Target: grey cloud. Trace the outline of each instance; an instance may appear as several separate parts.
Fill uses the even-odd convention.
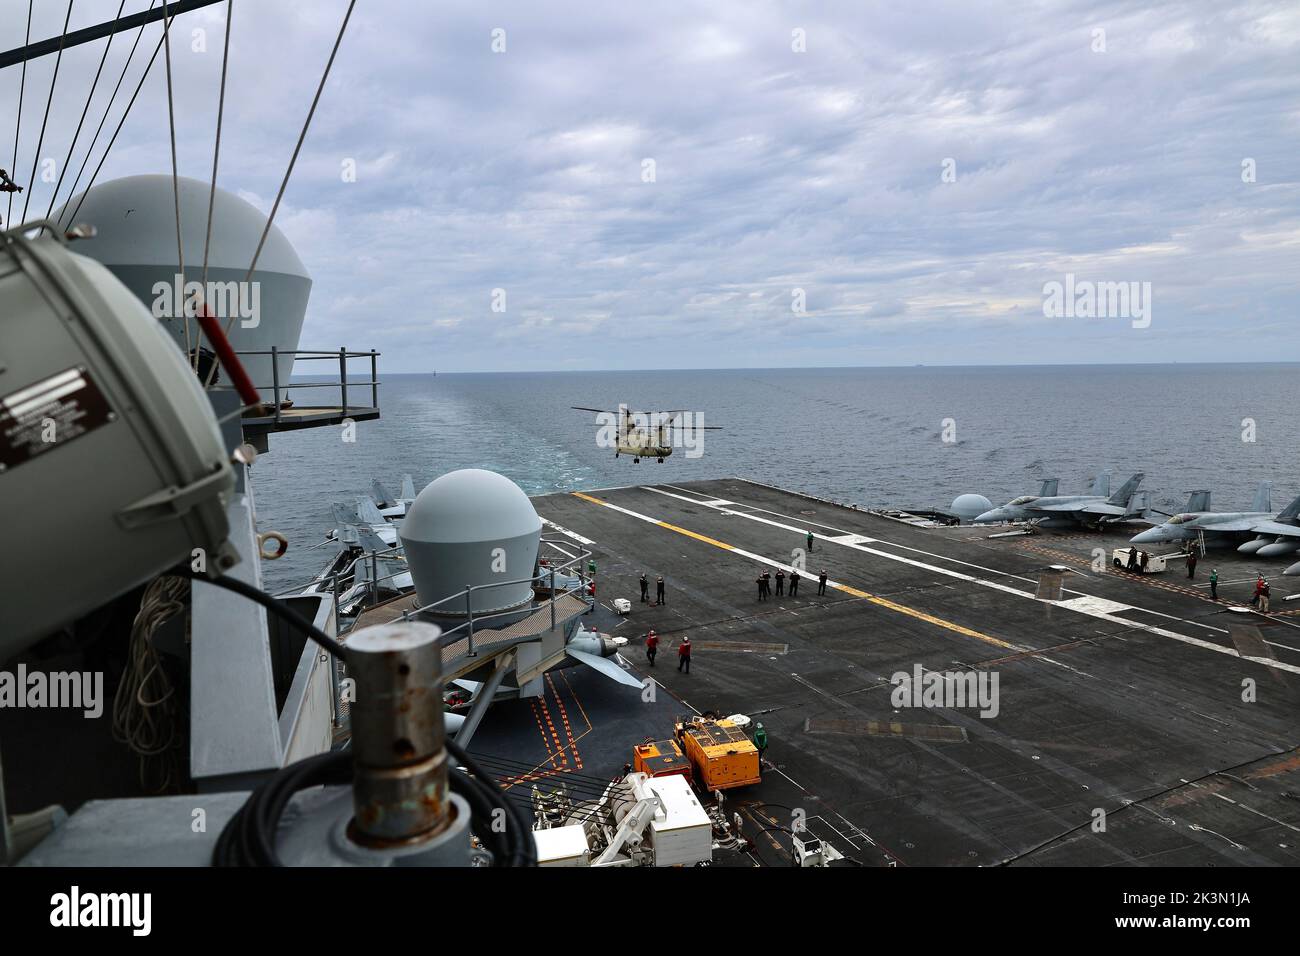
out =
[[[509,3],[447,6],[368,0],[358,7],[278,219],[316,277],[303,345],[379,346],[391,371],[518,368],[582,367],[1268,359],[1300,346],[1300,329],[1286,320],[1300,306],[1298,149],[1300,16],[1293,3],[903,5],[701,2],[661,6]],[[346,2],[274,3],[237,3],[220,182],[269,209]],[[181,173],[208,177],[225,5],[178,19],[174,58]],[[1157,305],[1152,328],[1138,332],[1122,321],[1044,319],[1041,286],[1071,271],[1083,279],[1152,281]],[[165,88],[160,59],[102,176],[169,170]],[[60,71],[44,155],[63,156],[102,46],[70,50]],[[25,186],[53,63],[48,57],[30,70],[17,175]],[[0,75],[0,131],[13,131],[18,71]],[[26,3],[0,0],[8,47],[20,43]],[[78,2],[72,28],[113,17],[116,2]],[[58,32],[64,7],[39,3],[36,38]],[[130,39],[118,38],[104,73],[115,80]],[[807,290],[808,315],[789,311],[794,287]],[[490,313],[494,287],[507,289],[509,312]],[[507,53],[490,52],[491,29],[507,30]],[[208,53],[190,51],[193,28],[207,29]],[[1258,183],[1241,182],[1242,158],[1258,162]],[[791,51],[793,29],[806,30],[807,53]],[[1091,52],[1094,28],[1106,29],[1106,53]],[[357,162],[358,182],[341,181],[344,160]],[[939,178],[946,158],[956,161],[957,182]],[[645,158],[656,161],[656,182],[640,180]],[[42,211],[49,195],[38,181],[31,203]],[[0,165],[8,165],[12,143],[0,140]]]

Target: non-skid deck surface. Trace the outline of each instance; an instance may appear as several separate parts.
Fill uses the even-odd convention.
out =
[[[631,641],[623,655],[638,674],[649,674],[640,639],[651,626],[663,637],[654,676],[662,685],[656,704],[581,667],[556,673],[589,689],[601,717],[583,739],[583,775],[606,780],[621,770],[636,742],[669,736],[674,709],[747,714],[765,724],[774,771],[759,785],[730,795],[774,863],[790,846],[780,829],[796,819],[865,865],[1300,864],[1300,625],[1282,598],[1300,582],[1278,577],[1282,564],[1211,553],[1191,582],[1180,569],[1140,580],[1093,563],[1096,549],[1107,555],[1137,529],[988,540],[994,529],[925,529],[735,478],[672,486],[638,486],[533,499],[542,517],[594,551],[601,603],[627,596],[634,611],[610,631]],[[996,715],[968,707],[894,707],[892,674],[933,671],[972,672],[998,678]],[[525,700],[492,709],[473,749],[508,753],[523,733],[549,734],[556,725],[560,689],[549,720]],[[755,576],[803,561],[799,594],[759,602]],[[1271,576],[1276,614],[1270,618],[1227,609],[1248,599],[1257,567]],[[1060,601],[1036,599],[1040,573],[1053,564],[1069,567]],[[666,605],[640,604],[637,577],[665,577]],[[677,672],[676,645],[688,633],[695,647],[690,674]],[[1218,565],[1224,602],[1210,603],[1203,575]],[[525,771],[540,759],[562,776],[542,750],[519,761]],[[812,553],[800,556],[808,529],[817,536]],[[828,573],[826,595],[817,595],[817,573]]]

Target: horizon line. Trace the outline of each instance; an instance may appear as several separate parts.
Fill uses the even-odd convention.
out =
[[[646,367],[624,368],[482,369],[456,371],[432,369],[420,371],[385,371],[386,375],[438,375],[525,374],[595,374],[621,372],[688,372],[864,370],[908,369],[919,368],[972,369],[1079,368],[1135,368],[1277,366],[1300,365],[1300,360],[1271,360],[1261,361],[1137,362],[1010,363],[992,364],[968,364],[922,363],[880,365],[757,366],[695,366],[650,368]]]

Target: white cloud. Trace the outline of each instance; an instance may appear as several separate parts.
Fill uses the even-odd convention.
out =
[[[302,346],[382,345],[389,370],[1008,361],[1007,332],[1014,329],[1017,361],[1061,361],[1061,323],[1041,320],[1041,285],[1069,270],[1101,280],[1151,280],[1160,309],[1148,340],[1178,336],[1185,360],[1270,359],[1300,347],[1298,274],[1300,82],[1293,60],[1300,22],[1293,2],[938,4],[926,8],[697,0],[674,6],[503,3],[424,10],[401,0],[359,3],[278,217],[316,279]],[[219,183],[269,210],[347,1],[317,0],[311,4],[237,4]],[[208,28],[208,53],[173,46],[181,174],[207,178],[210,169],[224,4],[176,21]],[[161,56],[101,177],[171,170]],[[43,153],[63,157],[103,46],[90,44],[64,56]],[[1069,327],[1069,360],[1105,361],[1139,348],[1122,322]],[[16,174],[26,185],[53,58],[31,65]],[[13,130],[18,71],[0,74],[0,131]],[[35,38],[58,32],[62,4],[38,4]],[[81,3],[72,29],[111,18],[117,5]],[[132,37],[115,40],[104,75],[115,81]],[[26,3],[0,0],[4,23],[25,25]],[[791,315],[790,290],[806,289],[809,314]],[[491,289],[508,289],[508,312],[490,312]],[[491,53],[490,30],[507,29],[508,53]],[[1106,28],[1107,53],[1089,48],[1096,26]],[[806,30],[807,53],[791,51],[793,28]],[[1257,183],[1240,180],[1245,157],[1257,165]],[[49,189],[37,182],[32,201],[43,212]],[[91,114],[96,119],[112,84],[104,81]],[[655,181],[643,182],[643,158],[655,159]],[[356,161],[356,183],[340,176],[343,161]],[[956,182],[940,179],[947,158],[956,161]],[[0,165],[8,165],[13,144],[0,141]]]

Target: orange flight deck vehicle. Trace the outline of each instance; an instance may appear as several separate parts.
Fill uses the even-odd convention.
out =
[[[634,772],[644,773],[650,777],[661,777],[673,775],[682,775],[690,782],[692,778],[691,765],[682,752],[676,740],[649,741],[634,748]]]
[[[728,718],[715,718],[691,716],[677,719],[675,733],[692,767],[695,781],[703,791],[724,790],[758,783],[760,779],[760,757],[758,749],[738,723]]]

